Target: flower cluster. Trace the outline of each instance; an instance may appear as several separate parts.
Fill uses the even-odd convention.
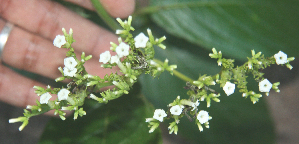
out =
[[[104,51],[100,56],[99,62],[104,63],[100,66],[106,68],[111,68],[116,66],[121,70],[119,71],[124,75],[112,74],[108,76],[104,80],[108,82],[113,84],[116,88],[102,92],[100,97],[93,95],[90,96],[91,98],[96,100],[99,102],[104,102],[106,103],[110,100],[117,98],[123,94],[128,94],[128,91],[136,81],[138,76],[143,72],[150,73],[154,76],[158,76],[160,73],[156,72],[159,71],[163,72],[165,69],[171,73],[176,67],[176,65],[168,65],[168,60],[162,65],[152,63],[154,55],[154,50],[153,46],[156,45],[161,47],[165,49],[165,46],[161,42],[165,40],[165,36],[159,39],[153,40],[154,38],[150,29],[147,30],[148,36],[143,33],[141,33],[134,38],[130,31],[133,31],[134,29],[131,25],[132,17],[128,17],[128,21],[123,21],[117,17],[117,20],[123,28],[122,30],[116,30],[116,34],[123,36],[118,38],[118,44],[111,42],[110,50],[117,54],[112,57],[110,51]],[[99,83],[96,81],[92,81],[87,84],[89,86],[96,85]]]
[[[177,65],[169,65],[169,60],[165,58],[164,62],[154,59],[154,45],[164,49],[167,47],[161,43],[167,38],[165,36],[158,38],[154,38],[151,30],[147,28],[147,35],[141,32],[135,38],[130,32],[136,30],[131,26],[132,18],[130,15],[128,20],[123,21],[119,18],[116,19],[122,28],[115,31],[119,35],[118,44],[111,42],[110,51],[106,51],[101,54],[99,60],[101,67],[107,68],[118,67],[121,74],[117,73],[106,74],[103,78],[88,74],[84,66],[85,62],[93,57],[90,55],[86,57],[84,51],[78,60],[71,44],[76,41],[73,38],[73,29],[69,30],[68,34],[63,27],[62,31],[64,35],[57,35],[52,44],[59,48],[66,48],[68,51],[64,60],[64,68],[59,67],[58,70],[61,72],[62,76],[56,79],[57,82],[67,79],[73,80],[65,87],[57,88],[34,86],[35,92],[40,98],[34,106],[28,105],[24,111],[24,116],[9,120],[9,123],[21,122],[23,123],[19,128],[20,132],[28,123],[30,117],[44,113],[50,110],[55,110],[55,115],[59,115],[62,120],[66,119],[64,110],[74,111],[74,120],[87,114],[82,107],[86,98],[90,98],[100,103],[107,103],[112,100],[118,98],[124,94],[128,94],[133,85],[137,80],[138,76],[143,73],[152,75],[154,77],[159,76],[162,72],[167,71],[173,75]],[[170,133],[178,134],[178,125],[182,117],[186,116],[190,121],[194,121],[200,131],[203,131],[203,125],[209,129],[209,122],[212,118],[207,111],[197,109],[201,101],[206,101],[208,109],[211,105],[211,101],[220,102],[220,94],[210,87],[212,87],[218,84],[223,88],[224,93],[228,96],[232,95],[237,87],[245,98],[249,97],[254,104],[263,95],[247,89],[247,75],[251,73],[258,83],[259,91],[268,96],[271,89],[279,93],[278,82],[272,84],[268,79],[263,77],[264,74],[260,71],[273,64],[284,65],[289,69],[293,69],[289,62],[294,61],[294,57],[288,58],[286,54],[280,51],[272,57],[265,58],[260,52],[256,54],[254,50],[251,51],[252,55],[247,62],[240,66],[234,67],[234,59],[224,59],[220,50],[218,53],[214,47],[209,56],[217,60],[218,66],[222,66],[221,72],[213,76],[202,75],[196,80],[189,80],[186,84],[188,99],[181,99],[179,95],[173,102],[168,105],[168,110],[158,109],[155,110],[152,118],[146,118],[146,122],[148,123],[150,128],[149,132],[152,133],[157,129],[160,123],[168,119],[173,119],[168,128]],[[97,93],[99,89],[109,86],[114,86],[113,88]],[[52,100],[52,95],[57,95],[57,98]],[[111,54],[116,53],[113,57]]]
[[[220,85],[228,96],[234,93],[236,84],[243,97],[249,97],[253,103],[256,103],[262,95],[253,91],[248,91],[247,86],[247,82],[246,78],[248,77],[247,74],[251,73],[255,79],[255,80],[259,82],[259,91],[264,93],[268,96],[271,89],[273,89],[277,92],[279,92],[278,86],[280,83],[278,82],[273,84],[267,79],[263,77],[264,74],[260,70],[264,69],[272,64],[283,65],[287,65],[285,66],[292,70],[292,66],[288,63],[295,59],[294,57],[288,58],[286,54],[280,51],[272,57],[266,58],[262,54],[261,52],[257,53],[252,49],[252,57],[248,58],[248,62],[243,65],[234,68],[234,63],[233,65],[234,60],[222,58],[222,54],[221,51],[217,52],[213,47],[212,53],[208,55],[212,58],[218,59],[218,65],[224,64],[221,72],[220,78],[216,80]],[[232,83],[229,81],[233,80],[236,82]]]
[[[177,134],[178,130],[177,124],[179,123],[181,117],[186,116],[191,121],[195,118],[196,123],[200,131],[203,131],[202,123],[207,128],[209,128],[209,120],[213,117],[210,117],[208,112],[203,110],[197,111],[197,106],[199,105],[199,101],[207,101],[207,107],[210,107],[212,100],[216,102],[220,102],[219,95],[221,94],[209,87],[218,84],[222,87],[224,92],[228,96],[232,95],[235,92],[236,84],[243,97],[247,97],[249,96],[252,102],[256,103],[262,95],[258,93],[252,91],[248,91],[246,77],[250,72],[259,83],[259,91],[264,93],[268,96],[271,89],[273,89],[277,92],[279,92],[278,86],[279,82],[273,84],[267,79],[263,77],[263,73],[260,72],[260,70],[265,68],[276,62],[276,64],[281,65],[286,64],[287,67],[291,69],[293,67],[288,63],[295,58],[287,58],[287,55],[280,51],[276,54],[270,58],[266,58],[260,52],[256,54],[254,50],[252,50],[252,57],[248,58],[248,62],[241,66],[234,67],[234,60],[222,58],[222,54],[221,51],[217,52],[213,47],[212,52],[208,55],[212,58],[218,59],[218,66],[222,66],[222,71],[214,76],[201,75],[197,80],[187,82],[185,88],[190,90],[186,93],[190,96],[188,100],[184,99],[181,100],[179,96],[174,101],[168,105],[169,108],[168,113],[161,109],[157,109],[154,114],[153,118],[147,118],[146,120],[149,124],[150,129],[150,133],[154,131],[158,127],[160,122],[162,122],[166,119],[173,118],[175,122],[171,122],[168,128],[170,134],[173,133]]]
[[[191,122],[194,119],[200,131],[204,131],[203,130],[202,124],[204,124],[206,128],[209,128],[209,123],[208,121],[213,118],[211,117],[210,117],[207,111],[201,110],[198,112],[199,100],[194,100],[180,99],[179,95],[173,102],[168,105],[169,109],[167,113],[162,109],[156,109],[154,113],[153,118],[146,118],[146,122],[150,123],[149,124],[149,127],[151,127],[149,131],[151,133],[159,126],[160,122],[162,122],[166,119],[173,118],[175,122],[171,122],[168,128],[169,130],[169,134],[173,133],[177,135],[178,130],[178,126],[176,125],[180,122],[180,118],[182,118],[185,114]],[[191,116],[188,115],[190,114]]]
[[[163,49],[167,48],[161,43],[166,39],[165,36],[161,38],[155,39],[150,29],[147,30],[148,36],[143,33],[141,33],[134,38],[130,32],[135,30],[131,25],[132,17],[130,16],[127,21],[123,21],[117,17],[117,20],[124,30],[117,30],[116,33],[121,35],[124,39],[118,38],[119,44],[111,43],[110,50],[117,53],[112,57],[110,51],[106,51],[100,54],[99,62],[103,63],[101,66],[105,68],[109,68],[117,66],[122,74],[113,73],[102,78],[88,74],[83,65],[88,60],[93,57],[90,55],[86,57],[84,51],[81,56],[81,60],[77,59],[74,49],[71,45],[75,41],[73,38],[73,31],[71,28],[68,34],[63,27],[62,31],[64,35],[57,35],[53,42],[53,45],[59,48],[66,48],[68,51],[64,60],[64,68],[59,67],[58,70],[61,72],[62,76],[54,80],[58,82],[67,79],[73,80],[65,87],[52,89],[49,85],[46,89],[35,85],[35,93],[40,97],[40,101],[37,101],[37,106],[27,106],[27,110],[25,110],[24,117],[20,117],[16,119],[11,119],[10,122],[24,122],[20,128],[21,131],[28,123],[29,118],[36,115],[44,113],[50,110],[55,110],[55,115],[58,114],[62,120],[65,120],[65,113],[61,110],[67,110],[74,111],[74,119],[75,119],[86,114],[82,107],[81,107],[84,103],[85,98],[89,97],[101,103],[107,103],[111,100],[118,98],[124,94],[128,94],[130,89],[137,80],[137,77],[144,72],[153,76],[157,76],[167,69],[172,75],[173,71],[176,67],[176,65],[168,65],[168,60],[166,59],[164,63],[159,64],[157,63],[153,63],[154,59],[154,50],[153,46],[155,45]],[[106,90],[97,95],[95,92],[104,87],[113,85],[116,87]],[[163,118],[161,119],[164,115],[158,113],[155,118],[163,121]],[[53,94],[58,96],[55,100],[50,100]]]
[[[62,31],[65,35],[59,35],[53,40],[53,45],[59,48],[65,48],[69,49],[66,55],[67,56],[64,60],[64,68],[59,67],[58,69],[62,74],[63,76],[56,79],[57,82],[63,80],[67,78],[71,79],[77,82],[70,82],[67,86],[67,88],[61,87],[63,88],[54,88],[52,89],[49,85],[45,88],[40,87],[38,86],[34,86],[35,92],[39,97],[40,95],[40,100],[35,101],[37,105],[28,105],[24,111],[24,116],[14,119],[10,119],[9,123],[19,122],[23,122],[19,129],[21,131],[28,123],[30,117],[37,115],[42,114],[50,110],[55,110],[54,114],[59,116],[62,120],[65,120],[65,115],[66,113],[61,110],[74,110],[74,120],[79,116],[85,115],[87,113],[81,108],[77,108],[84,103],[84,98],[87,97],[86,92],[86,87],[79,88],[78,86],[84,82],[86,83],[91,76],[87,74],[83,65],[87,60],[91,59],[92,55],[86,57],[84,51],[81,56],[81,61],[77,61],[75,52],[71,45],[74,41],[72,28],[67,34],[66,31],[63,27]],[[57,98],[53,100],[50,100],[53,94],[57,95]]]
[[[75,68],[77,64],[78,64],[74,58],[75,57],[68,57],[64,59],[64,63],[65,67],[63,69],[64,76],[74,77],[76,75],[77,69],[78,68]]]
[[[216,49],[213,48],[213,53],[210,54],[210,57],[213,58],[218,59],[218,65],[220,61],[224,65],[221,71],[220,80],[217,81],[223,88],[224,91],[228,96],[234,93],[236,84],[243,97],[249,97],[253,103],[256,103],[262,95],[253,91],[248,91],[247,86],[247,82],[246,78],[248,77],[247,74],[251,73],[257,82],[259,82],[259,91],[263,93],[268,96],[271,89],[276,90],[274,91],[279,92],[278,85],[281,83],[277,82],[273,84],[267,79],[262,76],[265,74],[260,71],[264,69],[272,64],[282,65],[286,65],[289,69],[293,69],[289,62],[293,61],[295,59],[294,57],[288,58],[286,54],[281,51],[271,57],[265,58],[261,52],[255,53],[254,49],[251,51],[252,57],[248,58],[248,62],[241,66],[234,68],[233,60],[222,58],[222,55],[220,51],[217,53]],[[234,80],[235,85],[229,81]]]

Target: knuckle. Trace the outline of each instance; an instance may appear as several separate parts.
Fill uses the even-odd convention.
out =
[[[57,12],[59,8],[59,4],[55,3],[50,3],[45,6],[46,11],[44,15],[37,23],[37,27],[36,32],[39,33],[43,34],[46,37],[55,37],[55,35],[56,31],[60,29],[60,24],[59,19],[58,21],[59,16]]]
[[[37,64],[39,57],[38,51],[36,50],[37,48],[37,44],[39,40],[38,40],[37,36],[33,36],[31,40],[29,42],[25,47],[24,53],[23,57],[21,61],[22,65],[22,68],[20,69],[32,71],[36,69]]]

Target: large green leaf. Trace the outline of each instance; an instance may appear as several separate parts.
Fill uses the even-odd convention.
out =
[[[143,11],[146,12],[150,12],[153,19],[159,26],[163,27],[166,31],[175,36],[180,37],[198,45],[203,46],[208,49],[214,47],[225,52],[224,55],[236,58],[242,60],[246,59],[247,53],[252,49],[262,52],[267,55],[272,55],[281,50],[292,56],[299,56],[298,49],[299,29],[298,25],[299,21],[299,1],[290,0],[286,1],[278,0],[255,0],[251,1],[247,0],[151,0],[151,7]]]
[[[56,118],[51,119],[46,128],[41,138],[40,143],[44,144],[69,143],[82,143],[86,144],[90,143],[92,144],[96,143],[103,144],[116,144],[120,143],[125,144],[131,144],[146,143],[150,144],[155,143],[162,143],[161,135],[159,130],[151,134],[148,133],[149,128],[147,123],[145,122],[145,118],[152,116],[153,112],[153,108],[151,104],[149,104],[139,92],[140,86],[135,86],[134,88],[135,92],[131,91],[129,95],[124,95],[120,98],[116,100],[111,101],[107,104],[104,105],[98,104],[93,100],[87,100],[83,108],[87,111],[87,115],[81,118],[80,116],[75,122],[71,116],[64,121]]]
[[[213,118],[210,122],[210,128],[200,132],[194,122],[190,122],[185,118],[183,118],[179,125],[179,130],[178,134],[189,139],[191,143],[274,143],[274,135],[273,124],[270,118],[265,102],[263,98],[257,104],[253,105],[249,99],[243,99],[240,93],[236,93],[228,97],[225,94],[222,89],[214,89],[221,93],[220,103],[212,102],[211,104],[211,108],[206,108],[205,102],[201,102],[199,109],[207,110]],[[208,57],[210,52],[189,43],[184,40],[166,35],[167,39],[164,44],[168,46],[166,50],[156,49],[156,56],[163,61],[167,57],[169,60],[170,64],[178,64],[178,71],[180,71],[193,79],[197,79],[199,74],[205,74],[214,75],[220,71],[220,67],[217,66],[217,61]],[[183,89],[185,82],[167,73],[163,73],[159,78],[154,79],[147,75],[141,76],[142,90],[146,97],[154,104],[156,108],[162,108],[167,110],[167,105],[170,103],[179,95],[183,98],[189,98],[186,94],[187,90]],[[153,34],[161,34],[165,31],[151,25]],[[257,89],[257,83],[251,81],[249,87],[251,89]],[[251,52],[247,50],[247,55],[250,56]],[[166,121],[166,125],[171,121]]]

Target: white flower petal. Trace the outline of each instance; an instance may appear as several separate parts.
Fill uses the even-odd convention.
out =
[[[149,39],[149,38],[142,33],[141,33],[134,38],[135,42],[135,47],[138,48],[145,48],[146,46],[146,44]]]
[[[50,98],[52,97],[49,92],[42,94],[40,98],[40,103],[43,104],[47,104]]]
[[[270,92],[270,91],[272,87],[272,84],[268,81],[270,80],[264,79],[263,81],[259,82],[259,91],[262,92]]]
[[[111,55],[109,51],[107,51],[103,52],[101,55],[100,53],[100,57],[99,62],[101,62],[105,64],[110,61]]]
[[[116,63],[118,63],[120,61],[118,56],[116,55],[114,56],[112,56],[110,62],[111,64]]]
[[[207,111],[202,110],[200,111],[199,112],[197,116],[197,118],[201,124],[203,124],[207,122],[208,122],[209,118],[209,115]]]
[[[63,100],[67,100],[68,96],[70,92],[70,91],[64,88],[60,90],[57,95],[58,96],[58,100],[60,101]]]
[[[226,82],[225,86],[223,88],[224,91],[227,95],[228,96],[234,93],[235,88],[235,84],[234,84],[230,82]]]
[[[195,111],[193,110],[197,109],[197,107],[198,107],[200,103],[198,99],[196,102],[192,104],[192,108],[194,108],[190,111]]]
[[[67,67],[65,67],[63,68],[64,76],[68,76],[73,77],[76,75],[77,69],[76,68],[70,69]]]
[[[129,45],[128,45],[123,42],[122,42],[118,45],[120,46],[117,46],[115,50],[117,54],[119,57],[120,58],[125,57],[123,56],[128,56],[129,54]]]
[[[284,52],[280,51],[278,53],[274,55],[274,57],[276,61],[277,65],[282,64],[284,64],[288,62],[287,57],[287,56]]]
[[[76,60],[72,57],[68,57],[64,59],[64,63],[65,67],[68,67],[70,69],[76,68],[74,67],[78,64]]]
[[[154,113],[154,114],[153,118],[160,121],[161,122],[163,122],[164,117],[168,116],[167,115],[163,109],[156,109]]]
[[[174,107],[173,105],[170,109],[171,114],[174,115],[180,115],[182,113],[183,107],[184,106],[176,105]]]
[[[59,48],[61,48],[61,46],[62,46],[66,43],[65,36],[63,35],[57,35],[54,40],[53,43],[53,45]]]

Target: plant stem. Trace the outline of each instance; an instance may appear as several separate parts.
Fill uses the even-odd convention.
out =
[[[173,70],[173,74],[179,78],[187,82],[189,82],[193,83],[194,80],[181,73],[176,70]]]
[[[98,85],[97,84],[97,89],[100,89],[108,86],[112,86],[114,84],[111,82],[104,82],[106,83],[102,83]]]
[[[113,31],[117,31],[115,30],[120,28],[120,27],[116,21],[115,22],[114,18],[110,17],[110,16],[106,11],[102,5],[99,1],[100,0],[91,0],[92,3],[97,13],[104,21]]]
[[[177,77],[184,81],[193,83],[194,80],[181,73],[176,70],[173,70],[173,74]],[[153,60],[161,65],[163,65],[163,62],[157,59],[155,59]]]

